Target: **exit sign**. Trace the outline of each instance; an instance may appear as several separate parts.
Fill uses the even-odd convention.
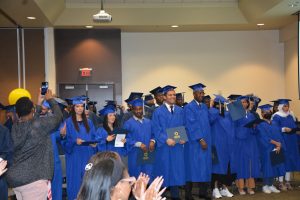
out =
[[[81,77],[91,77],[91,74],[92,68],[81,68],[79,69]]]

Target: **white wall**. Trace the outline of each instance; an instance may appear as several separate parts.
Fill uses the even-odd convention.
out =
[[[186,100],[190,101],[192,97],[192,91],[186,86],[200,82],[204,83],[207,87],[206,93],[210,94],[217,93],[221,93],[226,96],[231,93],[245,94],[252,92],[264,99],[264,102],[284,96],[285,79],[284,81],[284,51],[283,44],[279,43],[279,31],[275,30],[267,31],[260,31],[235,31],[221,32],[155,33],[122,33],[122,56],[123,100],[127,97],[131,91],[141,91],[145,93],[159,85],[163,86],[167,84],[170,84],[178,87],[177,92],[185,92]]]

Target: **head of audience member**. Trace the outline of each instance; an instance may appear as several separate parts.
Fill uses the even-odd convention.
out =
[[[32,119],[33,119],[34,115],[34,105],[32,101],[27,97],[21,97],[21,98],[17,100],[16,105],[15,103],[16,112],[19,118],[23,121],[28,121]]]
[[[81,187],[78,196],[77,200],[93,200],[97,199],[106,200],[123,200],[128,199],[130,194],[132,185],[136,180],[133,178],[129,178],[128,172],[126,168],[122,162],[118,154],[114,152],[102,152],[94,155],[89,161],[85,168],[85,173]]]
[[[131,102],[133,110],[132,110],[135,117],[139,118],[137,119],[142,119],[143,117],[143,100],[141,99],[136,99]]]
[[[168,85],[163,88],[162,89],[164,96],[164,100],[167,104],[172,105],[174,105],[176,102],[176,94],[175,89],[176,87]]]

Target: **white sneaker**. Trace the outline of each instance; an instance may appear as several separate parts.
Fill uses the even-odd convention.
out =
[[[212,195],[214,199],[217,199],[222,198],[222,194],[221,196],[220,192],[218,188],[214,188],[213,191]]]
[[[262,191],[267,194],[270,194],[271,192],[271,191],[267,185],[265,185],[264,187],[263,185]]]
[[[268,187],[271,192],[276,193],[280,193],[280,190],[279,190],[273,185]]]
[[[229,188],[223,188],[220,192],[221,195],[225,197],[233,197],[234,195],[227,189]]]

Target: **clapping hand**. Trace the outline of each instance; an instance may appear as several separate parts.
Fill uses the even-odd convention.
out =
[[[146,184],[145,186],[143,182],[142,185],[140,200],[163,200],[167,199],[164,197],[163,199],[162,195],[166,189],[166,187],[161,190],[160,189],[162,185],[164,180],[161,175],[161,177],[157,177],[151,184],[145,192]]]
[[[140,199],[142,190],[143,189],[142,186],[146,187],[148,184],[150,179],[149,176],[143,173],[141,173],[138,178],[136,182],[132,191],[134,196],[135,196],[136,199]]]
[[[0,176],[6,172],[7,170],[6,165],[7,167],[7,161],[5,160],[1,160],[0,163]]]

